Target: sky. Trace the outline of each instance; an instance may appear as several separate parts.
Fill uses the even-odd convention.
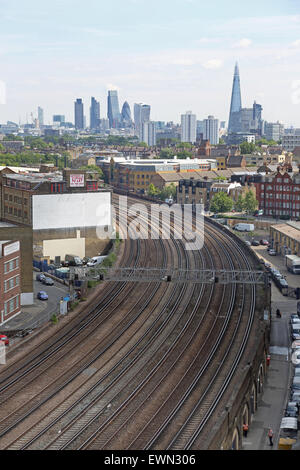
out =
[[[235,61],[239,64],[243,107],[251,107],[255,100],[263,106],[263,118],[270,122],[280,121],[300,128],[300,0],[252,0],[251,3],[238,0],[146,0],[48,0],[0,0],[0,121],[31,122],[31,114],[37,118],[37,106],[44,108],[45,124],[51,124],[53,114],[64,114],[67,121],[74,121],[74,100],[83,97],[88,124],[91,95],[100,100],[101,118],[107,117],[107,90],[118,89],[120,107],[127,100],[132,110],[135,102],[151,104],[151,120],[180,122],[180,115],[191,109],[201,120],[212,114],[219,119],[228,121],[232,83]]]

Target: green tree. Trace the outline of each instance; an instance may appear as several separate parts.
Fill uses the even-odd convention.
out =
[[[233,201],[225,192],[221,191],[219,192],[213,196],[210,206],[210,210],[215,213],[226,212],[227,212],[231,211],[233,206]]]
[[[102,179],[103,179],[104,175],[103,176],[103,171],[96,165],[84,165],[86,166],[81,166],[80,169],[89,171],[93,171],[94,173],[98,173],[99,178]]]
[[[244,209],[244,199],[242,195],[240,194],[238,197],[238,198],[235,204],[235,208],[238,212],[242,212]]]
[[[246,142],[242,142],[240,145],[240,149],[242,154],[249,154],[253,153],[256,149],[256,145],[253,143]]]
[[[245,210],[249,213],[253,213],[258,206],[258,202],[255,197],[254,193],[251,190],[247,192],[244,199],[244,210]]]
[[[164,148],[160,150],[160,155],[159,155],[161,159],[167,159],[172,158],[175,154],[176,153],[175,149],[169,148]]]
[[[151,183],[149,186],[148,191],[148,195],[154,197],[158,196],[159,194],[159,189],[154,186],[155,185]]]

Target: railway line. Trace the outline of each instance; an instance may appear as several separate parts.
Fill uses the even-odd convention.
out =
[[[0,375],[0,411],[7,417],[0,422],[0,449],[199,449],[207,447],[210,430],[216,422],[220,405],[230,390],[247,346],[255,316],[255,285],[208,286],[185,283],[179,287],[171,283],[115,283],[106,287],[99,299],[85,314],[73,320],[45,343],[35,348],[23,359],[7,366]],[[127,240],[123,259],[119,263],[126,266],[171,266],[194,269],[209,268],[252,269],[256,261],[249,260],[237,242],[214,226],[207,224],[205,232],[205,245],[201,251],[185,251],[183,241],[172,236],[170,240]],[[148,231],[146,213],[142,230]]]

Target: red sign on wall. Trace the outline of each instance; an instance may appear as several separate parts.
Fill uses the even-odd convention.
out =
[[[84,174],[71,174],[70,177],[70,187],[84,187]]]

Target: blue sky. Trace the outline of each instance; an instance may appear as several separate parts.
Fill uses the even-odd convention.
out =
[[[298,0],[254,0],[250,3],[233,0],[215,0],[210,2],[199,0],[116,0],[112,2],[100,0],[62,0],[40,1],[0,0],[0,80],[6,84],[6,103],[0,105],[0,123],[8,119],[23,122],[32,111],[35,116],[38,104],[44,108],[46,122],[51,122],[52,114],[65,114],[68,120],[73,120],[73,102],[78,96],[83,98],[87,117],[91,96],[95,96],[101,103],[101,118],[106,116],[106,97],[108,88],[119,89],[120,106],[126,99],[132,107],[134,102],[145,102],[152,106],[151,119],[179,122],[181,113],[191,109],[201,120],[211,113],[223,121],[228,119],[234,62],[239,61],[243,106],[251,106],[254,100],[263,105],[265,119],[272,121],[278,120],[300,127],[300,100],[294,98],[300,79],[300,9]]]

